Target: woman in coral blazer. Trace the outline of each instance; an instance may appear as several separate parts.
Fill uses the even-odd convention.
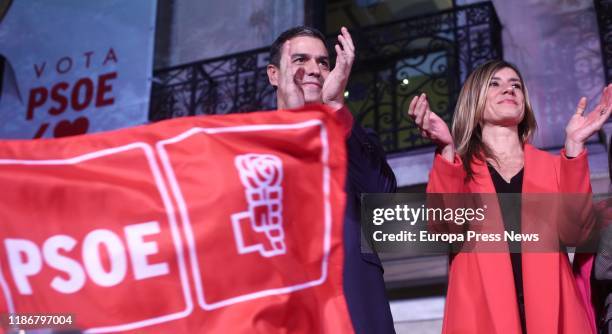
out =
[[[438,145],[426,191],[438,193],[486,193],[507,192],[530,193],[591,193],[588,163],[584,142],[600,128],[612,112],[612,85],[605,88],[600,103],[592,112],[585,116],[586,98],[582,98],[566,129],[566,143],[559,157],[535,148],[528,143],[536,128],[536,123],[523,79],[516,67],[504,61],[491,61],[480,66],[468,77],[460,93],[453,120],[452,135],[444,121],[429,109],[427,98],[424,93],[412,100],[408,113],[420,129],[422,135]],[[449,279],[442,333],[530,334],[563,333],[594,333],[593,321],[579,295],[567,254],[560,252],[535,252],[512,255],[507,252],[486,253],[480,252],[459,252],[450,258]]]

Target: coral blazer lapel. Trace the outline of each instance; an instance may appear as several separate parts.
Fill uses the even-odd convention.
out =
[[[549,253],[527,252],[522,254],[523,276],[523,284],[525,299],[525,313],[530,314],[536,314],[539,316],[526,318],[528,333],[558,333],[560,278],[560,253]],[[532,145],[525,145],[524,153],[525,153],[523,193],[528,194],[558,192],[556,166],[548,164],[537,156],[538,152]],[[524,209],[522,215],[522,226],[535,223],[532,217],[527,216],[529,209]]]
[[[519,318],[513,273],[509,253],[499,251],[492,253],[478,252],[474,254],[477,258],[480,272],[484,285],[484,291],[488,306],[488,311],[492,319],[497,333],[521,333],[520,318]],[[486,163],[482,161],[473,161],[472,166],[474,173],[474,179],[469,182],[470,192],[488,194],[496,192]],[[503,233],[503,224],[501,211],[498,201],[491,196],[487,196],[483,198],[487,205],[488,224],[497,224],[491,228],[498,233]]]

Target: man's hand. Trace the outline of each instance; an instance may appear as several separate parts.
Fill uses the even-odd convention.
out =
[[[284,103],[285,108],[290,109],[299,108],[305,105],[305,101],[303,90],[299,84],[303,79],[305,72],[304,68],[293,66],[291,55],[291,41],[286,41],[283,47],[280,63],[279,73],[278,96],[282,98]]]
[[[453,162],[455,153],[453,139],[447,125],[440,117],[430,110],[425,92],[419,96],[415,96],[411,102],[408,111],[408,116],[413,119],[415,123],[420,130],[423,137],[429,139],[435,143],[441,151],[442,156],[449,162]]]
[[[342,46],[342,47],[336,43],[335,48],[337,55],[335,67],[329,74],[322,87],[322,101],[336,111],[344,106],[344,94],[355,56],[355,48],[351,37],[348,31],[345,27],[341,27],[341,35],[338,35],[338,40]]]
[[[580,154],[584,148],[584,144],[588,138],[601,129],[603,125],[610,116],[612,112],[612,83],[604,89],[600,100],[597,106],[585,117],[584,113],[587,103],[586,97],[582,97],[577,105],[576,112],[569,121],[566,127],[566,134],[565,149],[567,157],[574,157]]]

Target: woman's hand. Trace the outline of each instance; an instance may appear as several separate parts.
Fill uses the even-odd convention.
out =
[[[604,89],[598,105],[584,117],[584,113],[587,103],[586,97],[582,97],[577,105],[576,112],[569,121],[566,127],[566,134],[565,149],[567,157],[574,157],[580,154],[584,148],[584,144],[589,137],[601,129],[603,125],[610,116],[612,112],[612,83]]]
[[[415,123],[420,130],[423,137],[429,139],[436,144],[441,151],[442,156],[449,162],[453,162],[455,154],[453,139],[447,125],[440,117],[430,110],[425,92],[419,96],[415,96],[411,102],[408,111],[408,116],[413,119]]]

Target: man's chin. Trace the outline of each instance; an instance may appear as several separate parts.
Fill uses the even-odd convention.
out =
[[[304,99],[306,104],[311,104],[315,103],[318,104],[322,103],[322,98],[320,94],[305,94]]]

